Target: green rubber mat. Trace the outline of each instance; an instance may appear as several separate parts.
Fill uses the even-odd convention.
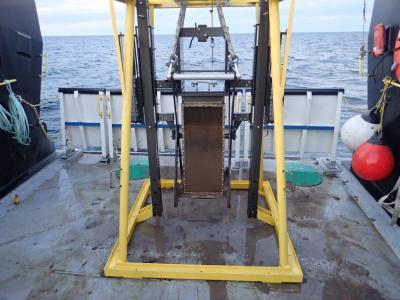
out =
[[[136,180],[143,179],[149,177],[149,169],[148,158],[146,157],[136,157],[130,161],[130,180]],[[115,174],[119,179],[120,177],[120,170],[116,170]]]
[[[285,163],[286,173],[286,181],[291,183],[296,186],[307,187],[315,186],[321,184],[323,180],[318,170],[311,166],[301,162],[295,162],[291,161]]]

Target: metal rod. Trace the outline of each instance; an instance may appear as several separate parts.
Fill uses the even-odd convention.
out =
[[[233,65],[234,65],[234,70],[236,78],[240,78],[241,77],[238,67],[238,65],[235,61]]]
[[[237,56],[234,50],[232,43],[231,38],[228,27],[227,27],[223,12],[221,4],[219,0],[217,0],[217,5],[216,5],[220,23],[221,27],[223,28],[225,40],[227,41],[228,49],[230,56],[231,61],[232,61],[236,60]]]
[[[290,8],[288,25],[287,30],[285,41],[285,45],[283,63],[281,78],[282,93],[283,91],[282,98],[284,95],[284,91],[286,86],[286,82],[288,65],[290,48],[292,36],[293,23],[294,19],[295,9],[295,0],[291,0]]]
[[[179,2],[180,6],[180,11],[177,23],[177,25],[175,33],[174,43],[172,49],[172,53],[170,57],[170,64],[167,76],[167,79],[171,79],[172,73],[174,70],[174,64],[177,62],[178,58],[178,47],[180,39],[180,35],[181,29],[184,25],[186,10],[186,3],[182,2]]]
[[[124,45],[124,66],[125,92],[123,96],[122,124],[121,141],[121,163],[120,196],[120,206],[119,239],[119,259],[122,263],[127,261],[128,231],[129,194],[130,161],[131,124],[131,116],[133,92],[134,52],[134,28],[135,0],[126,0],[126,22],[125,29],[126,31]],[[115,52],[119,53],[119,47],[117,47]]]
[[[224,73],[220,74],[216,73],[217,74],[209,73],[175,73],[171,75],[174,80],[234,80],[235,78],[235,74],[231,73]]]
[[[260,160],[259,177],[259,182],[258,186],[259,192],[262,191],[263,191],[264,175],[264,146],[263,141],[264,135],[263,136],[263,131],[262,129],[261,140],[261,151]]]
[[[233,89],[232,98],[232,104],[230,100],[231,98],[231,90],[229,86],[229,104],[228,102],[229,108],[228,106],[229,114],[229,135],[228,160],[228,186],[227,203],[227,207],[231,209],[231,185],[230,187],[231,182],[231,178],[232,158],[232,143],[233,145],[232,136],[232,132],[233,116],[235,112],[235,101],[236,91],[237,90]]]
[[[185,18],[186,12],[186,3],[181,3],[179,15],[177,23],[173,48],[173,52],[171,58],[176,56],[176,53],[178,46],[180,35],[181,29],[184,25]]]
[[[275,145],[276,169],[277,193],[278,211],[278,232],[279,254],[279,261],[281,267],[288,265],[288,253],[287,230],[286,192],[285,165],[284,135],[283,112],[283,100],[282,96],[281,75],[280,31],[279,8],[279,0],[268,0],[269,6],[271,49],[272,82],[273,88],[274,131]]]
[[[185,73],[186,71],[186,73],[195,72],[199,72],[203,73],[208,72],[225,72],[225,69],[221,68],[222,69],[214,68],[211,68],[207,69],[191,69],[181,70],[181,73]]]
[[[119,76],[120,80],[121,89],[122,95],[124,95],[125,87],[125,83],[123,65],[121,49],[120,41],[119,37],[118,28],[116,17],[114,4],[114,0],[109,0],[110,11],[111,15],[113,30],[113,35],[115,46],[117,58]]]
[[[178,111],[178,102],[176,90],[176,86],[175,88],[176,83],[174,81],[173,90],[173,96],[175,127],[175,140],[176,138],[175,145],[175,176],[174,181],[175,179],[174,188],[174,207],[178,207],[179,198],[178,191],[178,155],[180,159],[181,158],[180,153],[179,128]],[[182,169],[182,164],[180,164],[180,165]],[[181,172],[181,178],[182,176],[182,172]]]

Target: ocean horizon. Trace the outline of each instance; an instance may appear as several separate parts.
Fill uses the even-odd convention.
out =
[[[60,143],[60,123],[58,93],[58,88],[64,87],[109,88],[119,88],[119,80],[113,40],[112,35],[83,36],[47,36],[43,37],[44,45],[44,52],[48,55],[49,75],[42,80],[42,102],[45,103],[42,109],[42,118],[47,123],[50,136],[59,147]],[[345,88],[346,99],[359,108],[365,108],[367,101],[367,80],[358,76],[358,58],[363,36],[361,32],[324,32],[320,33],[304,32],[298,32],[293,35],[288,71],[287,88]],[[252,77],[254,34],[250,33],[232,33],[232,42],[239,59],[240,74],[244,77]],[[185,50],[185,67],[192,67],[210,65],[213,56],[209,42],[205,43],[199,43],[195,40],[189,50],[190,39],[185,39],[183,46]],[[174,35],[170,34],[155,35],[155,47],[156,71],[158,79],[162,79],[166,77],[169,58]],[[214,66],[223,63],[224,47],[224,41],[216,39],[214,50]],[[342,112],[342,123],[357,112],[352,111],[349,106],[344,105]],[[349,157],[349,151],[343,146],[339,146],[338,152],[339,156]]]

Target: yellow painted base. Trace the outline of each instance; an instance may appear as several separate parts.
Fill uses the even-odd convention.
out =
[[[117,241],[107,262],[104,269],[105,276],[114,277],[132,278],[136,279],[145,278],[174,279],[209,280],[248,281],[252,281],[268,283],[301,283],[303,280],[303,274],[294,249],[289,237],[288,238],[288,266],[274,266],[270,267],[214,265],[172,264],[121,262],[119,258],[119,243]],[[150,183],[147,179],[143,185],[131,210],[128,217],[128,241],[132,237],[136,224],[143,222],[149,219],[153,216],[152,205],[143,206],[150,193]],[[266,180],[263,184],[263,191],[259,191],[264,198],[270,210],[258,206],[258,220],[259,220],[274,227],[277,235],[277,204],[271,186]],[[238,190],[245,190],[249,188],[249,181],[232,181],[231,188]],[[174,187],[174,180],[162,180],[161,185],[163,189],[170,189]]]

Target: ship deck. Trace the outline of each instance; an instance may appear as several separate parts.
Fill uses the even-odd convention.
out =
[[[341,177],[325,177],[322,185],[310,188],[298,188],[288,193],[289,231],[304,273],[304,284],[272,284],[237,282],[154,280],[135,280],[104,277],[102,270],[118,236],[118,189],[109,189],[109,172],[118,166],[98,164],[98,155],[86,154],[73,160],[56,160],[0,201],[0,299],[111,298],[117,295],[119,299],[261,299],[273,297],[285,299],[400,299],[400,262],[395,253],[377,230],[373,223],[387,223],[390,218],[379,220],[368,217],[360,207],[360,197],[348,189],[358,184],[350,178],[345,180]],[[248,220],[246,214],[246,192],[232,192],[232,209],[227,209],[225,199],[181,199],[178,209],[173,207],[172,191],[164,191],[165,214],[160,218],[154,218],[138,225],[129,247],[129,260],[141,262],[264,265],[276,265],[278,260],[275,236],[273,230],[255,220]],[[132,200],[139,189],[141,181],[134,181],[131,186]],[[13,194],[18,194],[21,201],[19,205],[14,205],[11,199]],[[235,177],[246,177],[246,170],[235,172]],[[162,176],[169,176],[171,168],[163,167]],[[162,158],[162,165],[168,165],[170,158]],[[274,178],[269,172],[266,177]]]

